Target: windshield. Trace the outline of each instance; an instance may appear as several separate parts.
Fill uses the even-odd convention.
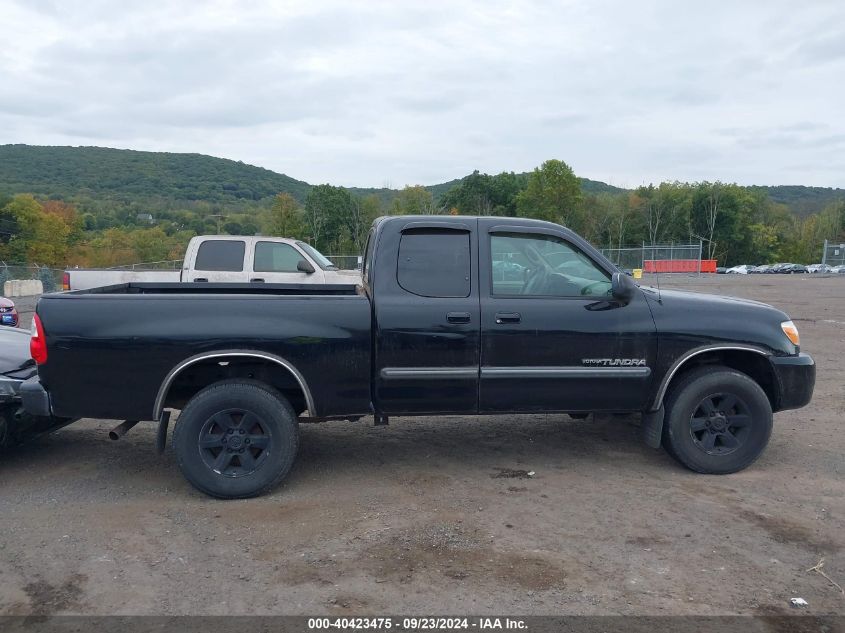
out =
[[[296,244],[309,255],[318,265],[322,270],[337,270],[337,266],[331,261],[310,245],[300,241]]]

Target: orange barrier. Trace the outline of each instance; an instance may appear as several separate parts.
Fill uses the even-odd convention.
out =
[[[694,273],[699,272],[698,268],[699,260],[683,259],[674,259],[672,260],[645,260],[643,268],[645,273]],[[700,272],[707,273],[716,273],[717,260],[701,260],[701,265]]]

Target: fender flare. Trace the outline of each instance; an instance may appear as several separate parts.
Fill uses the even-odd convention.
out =
[[[311,415],[315,415],[315,406],[312,394],[303,376],[290,361],[274,354],[252,350],[225,350],[206,352],[192,356],[182,361],[172,368],[168,373],[159,388],[154,404],[152,420],[157,420],[161,417],[164,406],[164,402],[172,384],[178,375],[185,369],[201,361],[217,358],[222,359],[241,357],[256,358],[276,363],[290,372],[296,380],[304,394],[307,407]]]
[[[751,345],[734,344],[732,345],[707,345],[695,348],[688,351],[675,361],[665,375],[660,384],[651,407],[647,410],[651,412],[659,410],[663,404],[663,400],[673,377],[674,377],[684,364],[692,358],[701,354],[713,351],[747,351],[756,353],[766,357],[772,355],[765,350]]]

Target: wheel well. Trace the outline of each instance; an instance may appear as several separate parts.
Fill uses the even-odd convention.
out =
[[[308,408],[308,398],[299,379],[292,370],[273,360],[248,356],[217,356],[200,360],[190,364],[177,373],[167,389],[160,408],[170,407],[181,410],[191,398],[204,388],[219,381],[240,378],[250,379],[270,386],[282,393],[290,403],[298,416]]]
[[[778,388],[773,369],[764,355],[755,352],[746,350],[715,350],[698,354],[685,361],[670,381],[667,387],[666,392],[679,380],[690,371],[710,365],[722,365],[744,373],[754,380],[765,392],[774,411],[778,407]]]

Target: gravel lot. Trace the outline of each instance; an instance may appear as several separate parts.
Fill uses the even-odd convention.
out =
[[[842,425],[845,402],[845,277],[800,276],[755,276],[663,277],[660,284],[759,299],[787,310],[800,328],[803,346],[818,362],[817,395],[806,410],[777,414],[770,448],[749,471],[724,477],[694,475],[639,441],[637,418],[603,417],[578,421],[561,415],[394,419],[386,429],[370,422],[303,425],[299,461],[286,483],[270,495],[254,500],[217,502],[194,491],[179,474],[172,453],[155,455],[153,425],[140,425],[119,442],[109,442],[106,432],[115,422],[85,420],[3,458],[0,473],[0,614],[374,614],[395,613],[640,614],[790,614],[789,598],[802,597],[809,602],[808,614],[845,613],[845,596],[822,575],[808,570],[824,558],[823,572],[845,586],[845,436]]]

